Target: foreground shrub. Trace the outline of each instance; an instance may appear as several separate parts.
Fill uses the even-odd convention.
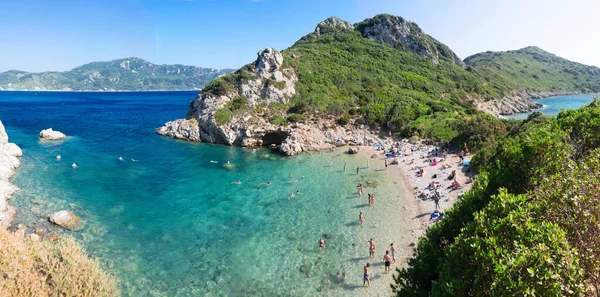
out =
[[[63,238],[54,242],[46,241],[35,241],[1,230],[0,235],[0,296],[33,296],[37,297],[54,296],[87,296],[102,297],[119,296],[116,279],[102,270],[97,260],[89,258],[81,246],[71,238]]]

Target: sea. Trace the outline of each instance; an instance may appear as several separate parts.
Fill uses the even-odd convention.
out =
[[[539,109],[535,110],[541,112],[546,115],[550,115],[550,116],[558,114],[562,109],[574,109],[590,103],[593,101],[594,97],[599,95],[585,94],[587,95],[575,95],[559,96],[533,100],[543,105],[543,107]],[[519,113],[511,115],[503,116],[510,119],[526,119],[532,112],[528,112],[526,113]]]
[[[400,193],[385,183],[380,163],[368,168],[364,161],[338,151],[310,153],[287,157],[266,149],[259,150],[180,141],[157,135],[154,130],[168,121],[183,117],[198,92],[21,92],[1,91],[0,96],[0,119],[6,127],[10,139],[23,149],[22,166],[12,180],[21,190],[9,202],[18,208],[13,226],[24,225],[30,233],[36,228],[44,228],[50,233],[74,236],[92,257],[98,258],[103,268],[117,276],[123,296],[344,296],[389,295],[391,278],[383,275],[382,250],[378,250],[377,260],[368,258],[368,238],[373,237],[381,246],[408,238],[394,222],[403,212],[397,209]],[[64,209],[71,210],[85,222],[79,230],[65,230],[48,222],[47,214]],[[372,280],[380,289],[372,291],[362,288],[362,267],[369,261],[374,261]],[[69,135],[65,141],[45,142],[39,140],[39,131],[50,127]],[[377,194],[378,200],[374,207],[368,206],[366,197],[359,197],[356,190],[359,183],[367,184],[365,192]],[[365,212],[365,225],[358,222],[359,211]],[[324,238],[326,249],[318,248],[319,238]],[[343,163],[347,163],[348,171],[343,171]],[[363,170],[356,175],[357,166]]]

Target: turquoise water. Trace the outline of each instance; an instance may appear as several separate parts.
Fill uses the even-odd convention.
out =
[[[578,108],[593,101],[594,96],[598,95],[570,95],[566,96],[560,96],[548,98],[539,99],[533,100],[545,106],[537,110],[535,110],[543,113],[547,115],[555,115],[560,112],[561,109],[573,109]],[[506,116],[506,118],[515,119],[525,119],[530,113],[520,113]]]
[[[354,170],[341,171],[343,162],[348,162],[348,168],[366,167],[354,157],[337,153],[314,153],[288,158],[263,150],[254,153],[247,149],[177,141],[156,135],[153,130],[167,121],[183,116],[196,92],[105,93],[21,92],[0,92],[0,118],[6,127],[11,141],[17,143],[24,151],[23,164],[13,181],[21,190],[10,202],[18,208],[15,224],[25,224],[30,231],[37,227],[47,228],[52,233],[69,233],[83,243],[90,254],[101,259],[103,265],[118,276],[124,296],[266,296],[363,295],[361,269],[367,260],[367,239],[374,236],[382,244],[401,239],[382,226],[388,218],[376,216],[378,211],[392,208],[398,195],[388,188],[376,186],[365,190],[377,194],[378,204],[371,208],[355,194],[357,183],[381,184],[381,174],[374,168],[364,168],[359,176]],[[46,222],[47,214],[62,209],[72,210],[86,222],[78,231],[65,231]],[[42,143],[38,139],[39,131],[51,127],[70,136],[63,142]],[[356,223],[359,210],[364,210],[368,223],[363,226]],[[324,237],[327,247],[324,251],[317,248],[319,237]],[[296,198],[288,199],[289,192],[302,192]],[[376,262],[375,283],[381,270]],[[222,166],[228,160],[232,163],[231,167]],[[79,167],[75,169],[70,166],[75,162]],[[381,280],[387,288],[389,281]]]

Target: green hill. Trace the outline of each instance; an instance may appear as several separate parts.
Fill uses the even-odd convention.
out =
[[[186,90],[199,89],[215,78],[233,71],[229,69],[219,70],[215,69],[181,65],[157,65],[135,57],[104,62],[92,62],[65,72],[54,72],[32,73],[13,70],[0,73],[0,90],[109,90],[132,91],[161,90]]]
[[[502,52],[487,52],[476,54],[465,59],[465,64],[471,67],[469,69],[482,76],[503,91],[508,90],[522,89],[535,92],[549,91],[554,92],[566,91],[590,93],[600,91],[600,68],[570,61],[547,52],[537,47],[531,46],[519,50]]]

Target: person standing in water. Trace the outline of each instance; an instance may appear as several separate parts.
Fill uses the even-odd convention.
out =
[[[368,241],[369,245],[369,257],[373,257],[374,259],[375,255],[375,243],[373,239],[372,238]]]
[[[371,286],[371,283],[369,277],[369,271],[370,263],[367,263],[363,268],[363,273],[364,271],[363,278],[363,287],[364,287],[366,283],[370,289]]]
[[[360,211],[359,218],[360,223],[362,224],[364,221],[363,211]]]
[[[366,162],[366,168],[369,168],[370,164],[370,162],[368,159]]]
[[[392,260],[393,263],[396,263],[396,250],[393,243],[391,243],[390,246],[390,248]]]
[[[344,172],[346,172],[347,166],[346,162],[344,162],[343,169]]]
[[[385,164],[385,169],[389,168],[388,167],[388,164],[387,159],[384,160]]]
[[[320,237],[319,243],[319,247],[321,248],[325,248],[325,244],[323,239],[321,238]]]
[[[357,174],[361,173],[360,172],[360,167],[357,167]]]
[[[391,256],[390,258],[389,252],[390,251],[386,250],[385,254],[383,258],[383,259],[385,266],[385,272],[388,273],[390,272],[391,260]]]

